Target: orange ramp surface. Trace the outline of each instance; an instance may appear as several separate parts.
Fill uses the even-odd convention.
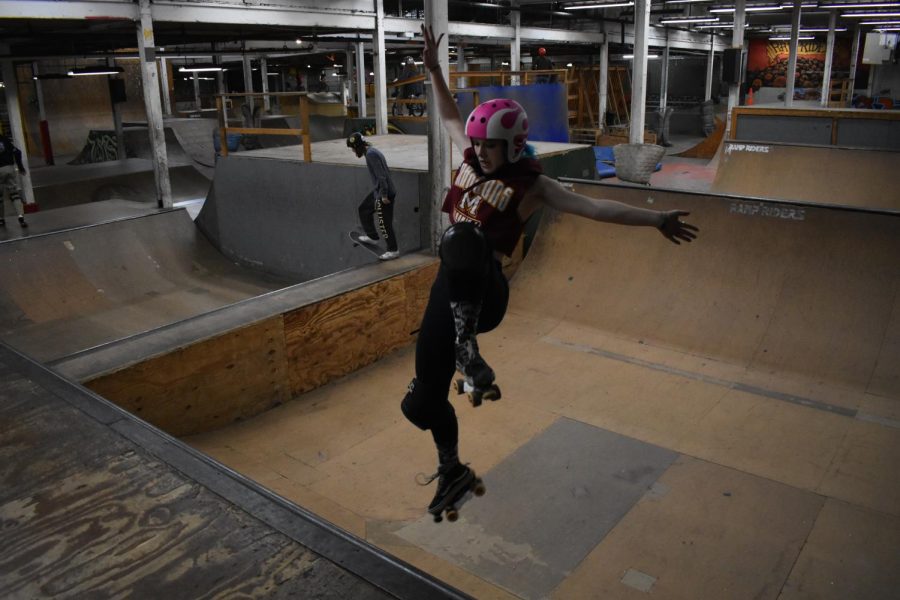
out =
[[[900,194],[895,183],[900,166],[900,151],[857,149],[819,146],[805,146],[769,143],[725,141],[715,179],[710,190],[714,193],[733,194],[742,196],[822,203],[900,211]]]
[[[436,462],[431,438],[402,419],[398,404],[413,373],[414,351],[408,349],[242,423],[187,439],[193,445],[296,502],[474,596],[481,598],[539,597],[543,592],[507,588],[510,572],[553,563],[545,549],[567,542],[542,519],[516,519],[515,514],[541,514],[551,493],[526,496],[494,483],[510,477],[509,465],[563,419],[676,452],[679,456],[580,561],[564,572],[552,598],[627,598],[651,591],[657,597],[797,597],[796,589],[814,590],[815,598],[890,597],[900,584],[900,486],[893,474],[900,455],[900,274],[900,216],[822,206],[785,204],[647,189],[577,183],[576,191],[658,209],[684,208],[701,230],[699,241],[676,248],[652,229],[611,226],[564,215],[546,214],[531,250],[513,281],[510,311],[499,329],[478,338],[486,360],[495,368],[504,398],[476,409],[453,395],[460,422],[460,456],[485,478],[489,493],[467,510],[502,511],[503,519],[466,523],[466,507],[458,524],[429,524],[423,514],[434,490],[413,484],[416,472],[431,473]],[[630,481],[637,473],[622,472],[605,481],[588,480],[554,493],[609,496],[617,478]],[[538,458],[511,480],[546,467]],[[585,536],[596,527],[584,521]]]

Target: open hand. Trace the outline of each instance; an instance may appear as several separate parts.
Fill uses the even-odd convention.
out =
[[[664,236],[675,244],[680,245],[681,241],[690,242],[694,240],[697,236],[699,229],[695,226],[680,220],[680,217],[689,215],[690,213],[678,210],[664,212],[663,221],[658,227],[660,231]]]
[[[443,32],[435,41],[435,39],[432,27],[427,27],[423,24],[421,28],[425,42],[425,46],[423,50],[423,61],[425,68],[431,71],[440,66],[439,62],[438,49],[444,36]]]

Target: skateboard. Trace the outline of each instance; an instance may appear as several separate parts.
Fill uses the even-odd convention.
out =
[[[457,379],[455,382],[455,388],[458,395],[468,394],[468,398],[473,407],[477,407],[481,405],[483,400],[487,400],[494,401],[499,400],[502,396],[500,389],[496,384],[491,384],[487,389],[477,389],[464,379]]]
[[[452,499],[445,503],[443,508],[432,514],[435,523],[441,523],[445,515],[449,522],[456,522],[459,517],[459,509],[474,496],[479,497],[483,496],[486,492],[486,488],[482,479],[475,475],[473,470],[473,479],[457,493]]]
[[[349,236],[351,240],[354,244],[354,246],[358,246],[368,251],[376,257],[380,257],[383,252],[377,245],[369,243],[362,242],[359,238],[361,234],[355,231],[349,232]]]

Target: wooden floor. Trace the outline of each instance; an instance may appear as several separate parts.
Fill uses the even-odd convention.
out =
[[[223,598],[457,598],[461,595],[349,536],[204,457],[103,400],[62,379],[4,346],[0,346],[0,518],[4,538],[0,550],[0,598]]]

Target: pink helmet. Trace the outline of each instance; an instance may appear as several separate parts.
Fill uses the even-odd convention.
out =
[[[504,99],[493,99],[479,105],[471,112],[466,123],[465,132],[468,137],[484,139],[499,139],[507,142],[507,158],[509,162],[515,162],[520,158],[525,147],[529,125],[527,115],[523,107],[514,100]]]

